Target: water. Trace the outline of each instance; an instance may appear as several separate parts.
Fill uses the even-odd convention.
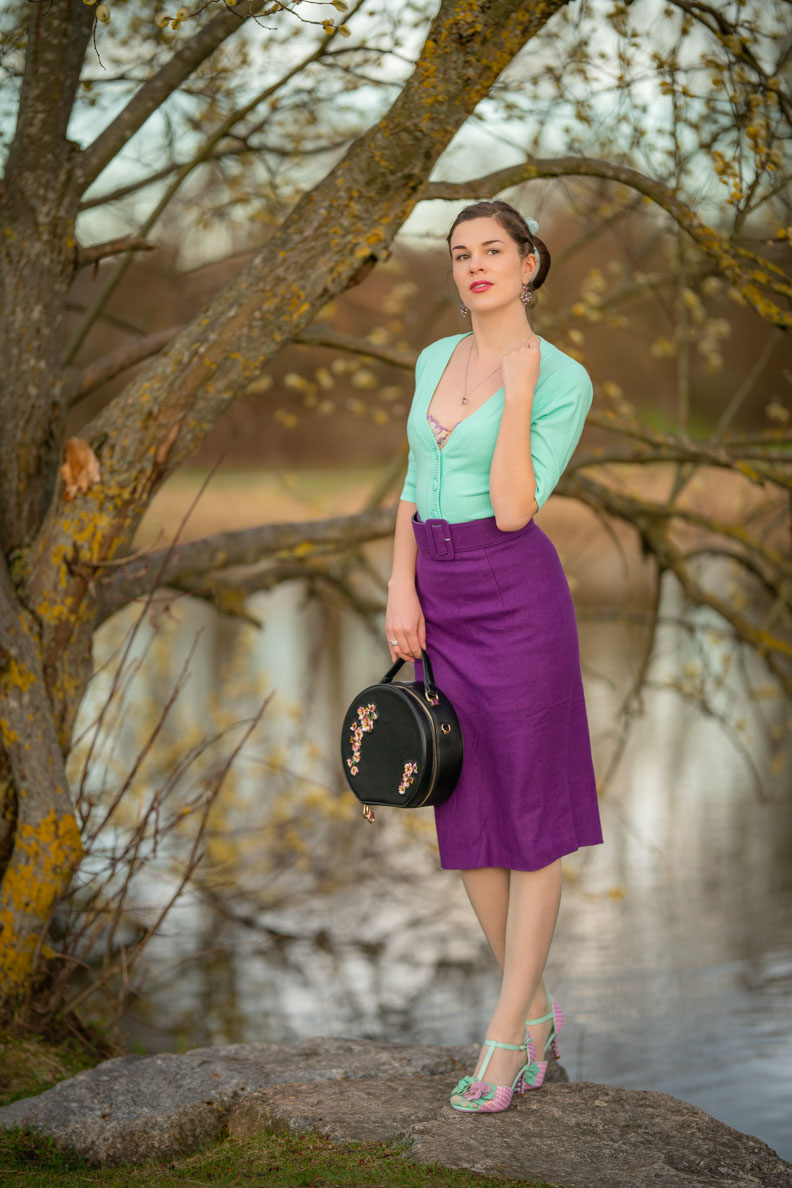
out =
[[[562,907],[545,980],[568,1016],[560,1050],[569,1077],[671,1093],[767,1143],[792,1160],[792,802],[784,769],[768,777],[770,755],[758,729],[760,719],[779,727],[790,711],[746,699],[744,675],[722,664],[726,645],[707,635],[708,620],[698,615],[699,637],[670,622],[656,641],[649,693],[616,775],[601,800],[605,843],[566,858]],[[150,1050],[252,1040],[289,1041],[319,1034],[452,1044],[481,1040],[497,991],[497,971],[455,873],[439,871],[434,853],[431,812],[406,814],[410,822],[381,812],[373,828],[355,819],[320,892],[298,878],[285,898],[242,895],[221,915],[196,897],[186,899],[167,921],[166,935],[152,945],[145,999],[133,1001],[123,1022],[130,1040]],[[247,644],[251,665],[272,675],[285,696],[299,701],[309,684],[319,689],[311,737],[325,742],[332,769],[340,715],[355,690],[389,666],[380,646],[361,641],[360,627],[297,603],[293,585],[254,600],[270,626]],[[642,646],[643,632],[590,616],[580,611],[582,650],[596,765],[601,774],[614,745],[613,724]],[[723,682],[707,680],[707,713],[666,686],[681,673],[695,686],[703,659],[704,673],[728,672]],[[765,778],[766,800],[761,800],[734,730],[725,731],[717,718],[744,715],[750,751]],[[665,589],[661,611],[671,619],[681,610],[673,585]],[[181,629],[190,639],[199,618],[214,631],[203,609],[191,609]],[[747,676],[762,681],[759,666]]]

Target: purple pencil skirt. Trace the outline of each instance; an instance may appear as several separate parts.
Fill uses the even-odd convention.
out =
[[[438,687],[448,696],[458,715],[463,736],[464,756],[460,779],[449,799],[434,809],[441,865],[449,869],[500,867],[519,870],[536,870],[581,847],[603,842],[581,671],[575,610],[567,579],[554,544],[533,520],[517,531],[500,531],[493,516],[457,524],[441,519],[419,520],[417,511],[411,520],[417,543],[416,590],[426,622],[426,645]],[[423,680],[423,664],[416,660],[415,678]]]

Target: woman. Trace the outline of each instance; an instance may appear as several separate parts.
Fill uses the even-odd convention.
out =
[[[474,1073],[459,1080],[450,1104],[466,1112],[495,1112],[508,1108],[514,1092],[541,1086],[563,1019],[559,1005],[546,991],[542,978],[561,899],[560,856],[602,841],[572,597],[557,551],[533,518],[556,484],[579,439],[592,398],[592,384],[583,366],[531,331],[527,308],[549,269],[551,255],[530,224],[508,202],[476,202],[459,213],[448,236],[454,280],[473,331],[437,340],[421,352],[416,365],[416,388],[408,420],[409,463],[399,505],[385,625],[392,659],[414,660],[416,679],[422,680],[421,648],[429,652],[437,684],[456,707],[463,735],[464,755],[461,777],[451,797],[434,811],[442,867],[461,870],[464,886],[502,973],[500,996]]]

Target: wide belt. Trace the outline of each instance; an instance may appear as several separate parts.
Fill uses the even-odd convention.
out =
[[[527,532],[536,526],[533,518],[519,530],[505,531],[498,528],[495,515],[461,523],[450,523],[442,518],[419,519],[417,510],[413,515],[411,521],[416,541],[420,551],[438,560],[452,560],[457,553],[472,550],[512,538],[516,535]]]

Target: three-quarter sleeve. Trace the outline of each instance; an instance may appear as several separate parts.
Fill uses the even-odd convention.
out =
[[[400,499],[416,503],[417,486],[416,461],[412,445],[410,445],[408,456],[408,464],[403,487],[400,495]],[[415,367],[415,390],[413,396],[413,403],[415,401],[422,374],[428,358],[428,348],[424,348],[417,356]],[[408,419],[408,441],[409,439],[409,417]]]
[[[408,457],[408,464],[403,487],[400,495],[400,499],[412,502],[416,502],[416,472],[414,453],[410,447]]]
[[[582,433],[585,420],[593,400],[593,385],[584,367],[564,367],[552,376],[552,394],[545,407],[536,410],[536,419],[531,421],[531,454],[536,483],[536,503],[540,509],[556,485],[570,460]]]

